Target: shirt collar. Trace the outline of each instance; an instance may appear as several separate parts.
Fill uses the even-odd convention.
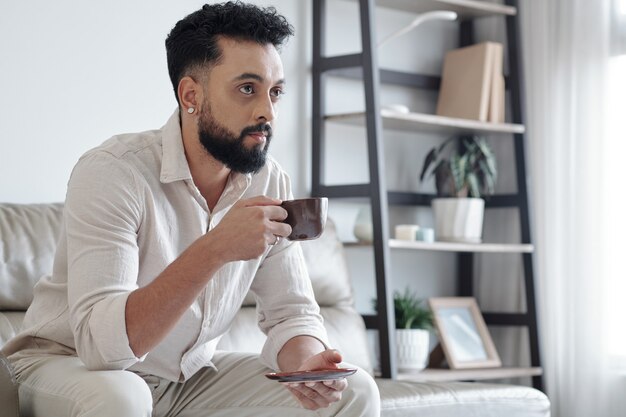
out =
[[[179,112],[178,108],[171,116],[162,128],[162,163],[160,177],[161,183],[169,183],[181,180],[192,180],[191,173],[185,155],[180,124]]]

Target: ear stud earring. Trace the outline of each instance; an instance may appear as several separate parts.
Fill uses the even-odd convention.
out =
[[[195,111],[195,108],[191,107],[190,108],[189,107],[187,111],[190,115],[191,114]]]

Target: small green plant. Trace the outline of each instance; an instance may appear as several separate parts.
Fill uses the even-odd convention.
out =
[[[432,314],[430,310],[421,306],[422,302],[417,296],[406,288],[403,294],[397,291],[394,292],[394,308],[396,329],[423,329],[427,330],[432,328],[433,324]],[[373,308],[378,311],[377,299],[373,299]]]
[[[428,176],[435,176],[437,195],[441,197],[457,197],[461,198],[469,196],[478,198],[482,195],[490,195],[494,193],[497,174],[495,156],[484,138],[476,136],[450,137],[439,146],[435,147],[426,155],[420,177],[421,182]]]

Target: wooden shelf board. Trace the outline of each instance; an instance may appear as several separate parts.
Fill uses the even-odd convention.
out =
[[[468,243],[446,242],[435,242],[409,241],[403,240],[389,239],[389,247],[393,249],[426,250],[433,251],[456,252],[489,253],[532,253],[534,250],[534,245],[530,244],[511,244],[489,243]],[[371,246],[371,243],[363,242],[345,242],[343,246],[350,247],[356,247]]]
[[[390,248],[440,251],[465,252],[485,252],[508,253],[532,253],[535,247],[531,244],[511,244],[489,243],[468,243],[446,242],[432,242],[432,243],[417,241],[410,241],[390,239],[389,244]]]
[[[421,13],[438,10],[447,10],[456,12],[459,16],[460,20],[489,16],[508,15],[512,16],[517,14],[517,10],[515,7],[478,0],[376,0],[377,6],[406,11],[413,13]]]
[[[499,368],[469,369],[452,370],[450,369],[438,369],[428,368],[421,371],[404,371],[398,373],[398,380],[405,381],[425,382],[426,381],[468,381],[511,378],[542,375],[543,371],[541,367],[501,367]]]
[[[356,241],[343,241],[342,244],[343,246],[348,248],[365,247],[371,247],[372,243],[370,242]]]
[[[524,133],[525,127],[519,124],[482,122],[475,120],[445,117],[431,114],[417,113],[401,113],[386,109],[382,109],[381,114],[383,122],[383,126],[388,129],[406,131],[422,131],[451,134],[455,135],[481,133],[487,134],[492,133]],[[329,115],[325,117],[326,121],[348,124],[348,125],[365,126],[365,112],[354,112],[341,114]]]

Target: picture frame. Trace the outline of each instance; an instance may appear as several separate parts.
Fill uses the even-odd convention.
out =
[[[463,369],[500,367],[502,364],[494,345],[475,298],[471,297],[443,297],[439,298],[429,298],[428,303],[433,314],[435,328],[438,334],[442,349],[450,369]]]

